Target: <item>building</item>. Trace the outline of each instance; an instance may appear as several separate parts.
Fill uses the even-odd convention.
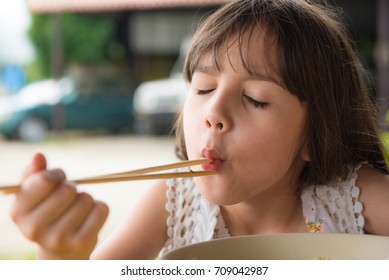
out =
[[[115,17],[121,26],[123,26],[122,39],[126,41],[129,53],[138,69],[142,69],[142,65],[147,65],[152,57],[178,56],[180,43],[184,37],[193,32],[198,22],[209,12],[228,0],[55,0],[26,0],[32,13],[43,13],[58,14],[66,12],[79,13],[98,13]],[[389,102],[389,0],[375,0],[371,1],[361,0],[331,0],[345,11],[348,27],[361,51],[361,61],[377,76],[377,93],[382,114],[387,111]]]

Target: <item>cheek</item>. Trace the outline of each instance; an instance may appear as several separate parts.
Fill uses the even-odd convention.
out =
[[[195,107],[191,101],[190,98],[187,98],[183,108],[183,126],[184,132],[186,136],[194,133],[193,131],[194,129],[195,124],[196,126],[198,116],[196,115],[196,111]]]
[[[285,160],[289,162],[293,161],[298,154],[302,146],[305,130],[305,115],[304,111],[297,110],[290,113],[289,118],[285,117],[278,122],[274,122],[272,127],[269,130],[269,134],[273,136],[266,140],[268,140],[273,143],[269,143],[270,149],[276,149],[276,151],[272,150],[279,156],[283,156]]]
[[[263,161],[267,162],[267,164],[273,168],[278,165],[281,167],[286,168],[294,161],[300,150],[304,138],[305,124],[305,110],[301,107],[297,107],[292,110],[283,109],[278,111],[274,114],[263,118],[255,130],[251,132],[249,139],[255,139],[252,141],[246,141],[246,145],[242,148],[252,152],[254,156],[256,150]]]
[[[200,129],[199,124],[201,124],[200,120],[199,119],[199,113],[196,109],[190,102],[186,102],[183,109],[183,130],[185,137],[185,143],[187,151],[189,158],[193,158],[193,154],[195,150],[195,146],[199,137],[200,133]]]

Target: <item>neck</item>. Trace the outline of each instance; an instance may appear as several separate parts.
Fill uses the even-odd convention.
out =
[[[307,230],[303,216],[301,199],[291,191],[282,194],[278,193],[263,193],[247,201],[233,205],[221,206],[221,212],[227,227],[229,230],[232,236],[257,234],[266,233],[306,232]]]

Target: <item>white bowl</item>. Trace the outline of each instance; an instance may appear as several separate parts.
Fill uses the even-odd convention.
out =
[[[286,233],[284,234],[265,234],[217,239],[186,246],[170,252],[164,255],[161,259],[170,260],[196,260],[229,260],[248,259],[279,260],[306,260],[323,259],[346,260],[370,260],[389,259],[389,237],[364,234],[360,234],[316,233]]]

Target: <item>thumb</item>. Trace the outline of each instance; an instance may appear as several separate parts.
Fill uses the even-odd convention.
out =
[[[22,176],[22,180],[23,180],[27,177],[36,172],[46,169],[47,165],[47,161],[44,155],[43,154],[38,152],[33,157],[30,163],[25,170]]]

